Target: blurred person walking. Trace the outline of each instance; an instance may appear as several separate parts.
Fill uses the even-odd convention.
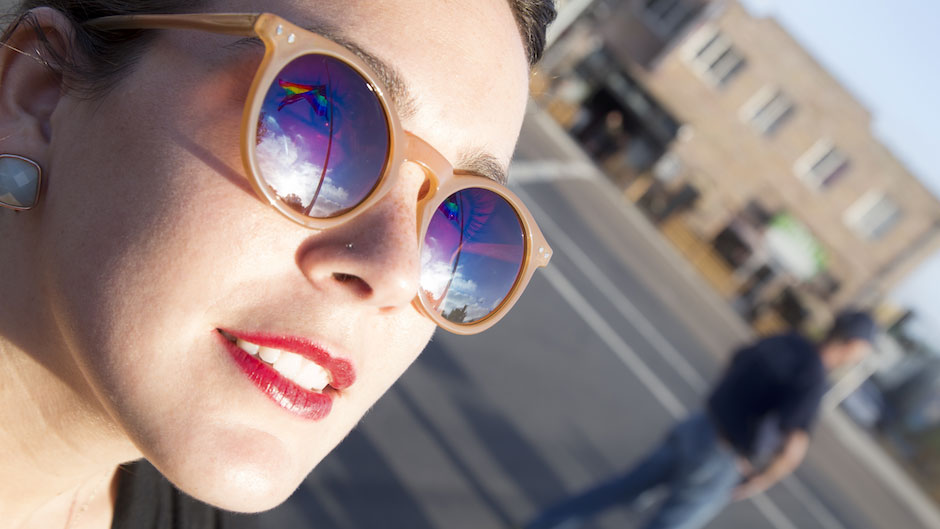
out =
[[[747,498],[764,491],[794,470],[803,460],[809,446],[809,434],[828,386],[826,373],[859,361],[870,351],[878,329],[870,315],[863,312],[848,311],[838,314],[825,339],[817,345],[795,332],[764,338],[736,352],[724,374],[712,390],[702,411],[694,412],[673,427],[658,446],[626,472],[552,506],[525,525],[525,529],[576,529],[596,515],[618,504],[630,504],[646,491],[659,486],[668,487],[666,499],[644,527],[648,529],[698,529],[710,522],[730,502]]]

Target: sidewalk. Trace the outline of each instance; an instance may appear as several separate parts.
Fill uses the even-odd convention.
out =
[[[534,103],[530,102],[526,119],[548,136],[556,147],[551,161],[541,160],[515,163],[510,172],[512,179],[521,183],[536,179],[583,178],[609,188],[608,196],[612,207],[618,208],[651,245],[674,267],[677,276],[683,279],[685,288],[699,296],[729,328],[737,342],[744,342],[754,337],[753,331],[738,316],[725,301],[700,278],[697,271],[672,247],[636,207],[621,198],[621,193],[601,172],[568,134]],[[847,418],[841,410],[835,409],[825,415],[822,422],[847,449],[885,483],[894,493],[899,501],[910,509],[925,526],[940,529],[940,509],[890,456],[883,451],[868,434]],[[709,337],[706,331],[703,342]],[[677,288],[674,284],[667,288]]]

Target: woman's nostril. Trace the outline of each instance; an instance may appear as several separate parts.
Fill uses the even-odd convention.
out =
[[[369,296],[372,292],[372,287],[363,279],[358,276],[351,274],[336,272],[338,273],[333,273],[333,279],[342,286],[351,290],[357,295],[364,298]]]
[[[428,196],[431,189],[431,180],[426,178],[423,184],[418,193],[418,200],[419,202]]]

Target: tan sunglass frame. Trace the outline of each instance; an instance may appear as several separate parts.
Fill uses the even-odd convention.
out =
[[[430,190],[418,203],[417,235],[420,248],[432,217],[438,205],[455,192],[469,188],[483,188],[500,195],[515,209],[523,226],[526,250],[521,268],[515,283],[498,308],[482,319],[469,324],[454,323],[427,306],[419,290],[413,303],[415,307],[442,328],[452,333],[468,335],[482,332],[500,320],[517,301],[537,268],[548,265],[552,251],[532,216],[520,199],[503,185],[490,179],[473,175],[455,175],[452,165],[431,145],[402,128],[392,101],[385,96],[384,87],[368,65],[350,50],[328,39],[293,24],[279,16],[267,13],[220,13],[110,16],[91,20],[85,25],[100,30],[154,29],[187,29],[258,38],[265,44],[265,54],[249,89],[242,120],[242,157],[250,184],[257,194],[281,213],[299,224],[316,229],[325,229],[339,225],[367,210],[389,192],[397,182],[402,164],[407,161],[417,164],[423,169],[430,183]],[[277,198],[276,194],[260,181],[260,173],[253,148],[256,143],[257,119],[267,90],[283,67],[299,57],[308,54],[321,54],[339,59],[354,68],[372,87],[385,111],[390,135],[389,158],[378,184],[369,196],[355,208],[338,216],[324,219],[313,219],[296,211]]]

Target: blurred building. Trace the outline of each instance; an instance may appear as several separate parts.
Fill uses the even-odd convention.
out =
[[[873,304],[940,246],[940,203],[871,132],[871,114],[772,18],[755,18],[734,0],[598,0],[582,4],[579,18],[567,28],[545,55],[538,97],[633,200],[637,202],[728,300],[745,316],[770,330],[788,323],[823,328],[832,310],[848,304]]]

